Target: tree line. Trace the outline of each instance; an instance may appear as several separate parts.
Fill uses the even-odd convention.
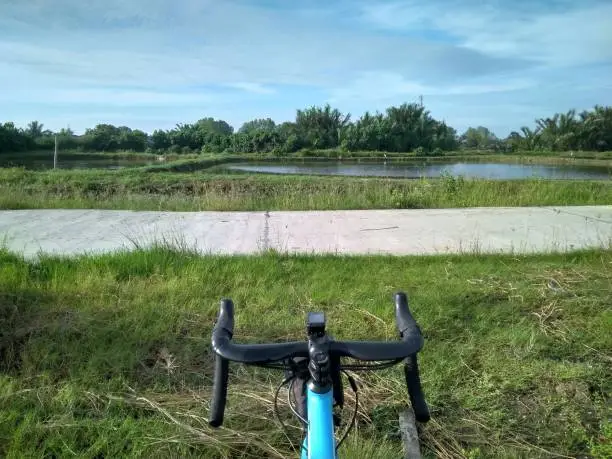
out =
[[[236,132],[226,121],[209,118],[203,118],[192,124],[179,124],[168,130],[156,130],[151,134],[124,126],[101,124],[86,130],[83,135],[77,135],[68,128],[55,132],[43,129],[43,124],[34,120],[25,128],[17,128],[13,122],[0,123],[0,152],[12,152],[53,149],[56,135],[62,150],[76,150],[88,152],[108,152],[121,151],[171,153],[271,153],[280,155],[305,150],[339,149],[346,152],[367,151],[406,152],[435,155],[458,149],[483,150],[499,152],[588,150],[593,151],[612,150],[612,107],[598,106],[578,114],[573,110],[547,118],[537,119],[533,128],[524,127],[501,139],[484,126],[471,127],[460,135],[443,121],[436,120],[421,104],[406,104],[390,107],[383,113],[366,113],[354,122],[350,116],[328,105],[297,110],[295,120],[278,124],[269,118],[245,122]]]

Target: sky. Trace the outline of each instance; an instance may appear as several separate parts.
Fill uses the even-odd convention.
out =
[[[270,117],[278,122],[294,119],[296,109],[328,103],[356,119],[366,111],[384,111],[388,106],[419,101],[419,96],[435,118],[442,119],[462,133],[469,126],[485,125],[501,136],[553,113],[592,108],[595,104],[612,105],[612,0],[430,0],[426,1],[396,0],[260,0],[0,0],[0,121],[12,121],[23,126],[36,119],[52,130],[69,126],[78,133],[99,123],[125,125],[150,132],[207,117],[222,118],[237,128],[249,119]]]

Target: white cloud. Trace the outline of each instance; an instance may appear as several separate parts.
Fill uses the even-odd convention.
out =
[[[433,29],[456,38],[463,46],[500,57],[518,57],[538,60],[545,64],[562,66],[583,64],[604,61],[612,59],[612,28],[609,23],[612,16],[612,2],[568,2],[557,8],[547,2],[530,2],[528,6],[513,1],[484,4],[480,2],[452,1],[424,2],[408,1],[391,2],[365,5],[362,10],[365,21],[386,29],[400,30],[419,29]]]
[[[535,83],[525,78],[518,79],[490,80],[460,84],[427,85],[405,79],[401,74],[386,72],[367,72],[360,75],[349,83],[332,91],[330,101],[339,103],[352,100],[377,101],[387,101],[407,99],[414,100],[419,96],[470,95],[474,95],[501,92],[514,91],[533,87]]]
[[[245,86],[281,84],[312,85],[322,87],[341,83],[353,72],[368,70],[384,70],[398,72],[409,77],[426,76],[433,79],[497,72],[522,65],[519,59],[502,59],[483,55],[477,51],[412,38],[385,36],[366,30],[339,29],[324,13],[318,22],[313,19],[314,12],[306,16],[229,2],[201,5],[195,0],[173,2],[177,5],[170,11],[159,2],[150,3],[140,0],[125,3],[114,0],[106,2],[104,15],[99,2],[89,3],[63,0],[52,9],[17,8],[20,25],[11,24],[19,34],[9,32],[0,42],[3,59],[14,67],[21,66],[52,76],[62,74],[65,78],[95,80],[102,84],[108,80],[116,84],[231,84]],[[9,27],[1,21],[11,21],[10,15],[0,19],[0,29]],[[48,16],[48,25],[40,15],[44,13]],[[62,28],[62,21],[73,26]]]
[[[242,91],[258,94],[272,94],[275,92],[273,89],[257,83],[241,82],[231,83],[226,86],[228,86],[237,89],[244,90]]]
[[[96,104],[100,105],[128,107],[136,105],[141,106],[155,106],[198,105],[208,103],[214,103],[218,104],[223,102],[223,98],[213,93],[178,93],[144,90],[130,90],[106,88],[76,89],[61,89],[50,92],[45,90],[33,88],[27,91],[21,90],[0,95],[0,102],[27,102],[44,100],[47,104],[78,105],[89,105]]]

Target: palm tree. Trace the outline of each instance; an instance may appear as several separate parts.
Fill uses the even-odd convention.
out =
[[[30,137],[35,138],[42,136],[43,130],[43,124],[38,122],[39,121],[33,121],[29,123],[27,127],[26,132]]]
[[[523,134],[523,144],[524,148],[528,150],[532,150],[536,149],[538,143],[540,138],[540,129],[536,128],[535,130],[531,130],[530,128],[526,127],[521,127],[521,131]]]

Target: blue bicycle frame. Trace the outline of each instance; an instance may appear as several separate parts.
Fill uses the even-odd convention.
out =
[[[302,450],[301,459],[337,459],[336,450],[336,443],[334,434],[333,411],[333,390],[330,388],[326,393],[317,393],[308,388],[306,389],[307,403],[307,433],[302,446]]]

